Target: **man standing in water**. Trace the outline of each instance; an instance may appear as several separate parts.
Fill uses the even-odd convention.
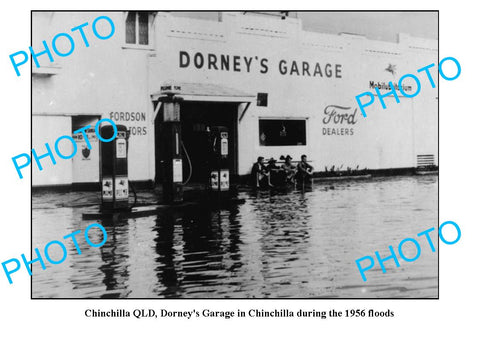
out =
[[[289,154],[285,157],[281,156],[280,159],[285,161],[281,168],[284,172],[285,176],[285,181],[288,183],[292,183],[294,182],[294,178],[297,172],[296,168],[291,162],[292,158]]]
[[[273,187],[273,186],[270,181],[270,173],[266,166],[263,164],[264,160],[264,157],[257,157],[257,162],[253,165],[251,173],[253,177],[253,180],[257,189],[258,188],[260,187],[260,182],[265,179],[267,179],[268,186]]]
[[[299,180],[303,181],[307,179],[310,180],[312,177],[314,167],[307,163],[307,158],[306,154],[301,156],[301,161],[298,163],[297,168],[297,175]]]

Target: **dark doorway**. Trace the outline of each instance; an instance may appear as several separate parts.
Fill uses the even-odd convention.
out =
[[[211,146],[207,136],[207,130],[215,126],[223,126],[227,128],[229,133],[228,140],[228,164],[231,180],[234,180],[237,176],[238,172],[237,117],[238,103],[206,102],[193,102],[189,101],[180,103],[181,136],[184,147],[182,151],[183,155],[183,177],[185,181],[190,176],[189,183],[207,183],[209,177],[208,160],[210,158]],[[159,113],[155,122],[155,132],[156,184],[160,183],[162,179],[162,158],[161,149],[162,114]]]

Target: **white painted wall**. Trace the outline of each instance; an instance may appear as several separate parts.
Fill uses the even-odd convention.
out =
[[[47,116],[60,113],[77,114],[95,114],[110,118],[114,112],[145,112],[146,121],[116,121],[132,128],[145,128],[146,135],[131,135],[129,154],[129,177],[134,180],[147,180],[155,177],[153,110],[150,95],[159,91],[160,85],[167,80],[225,85],[248,93],[267,92],[269,105],[265,108],[252,104],[239,125],[239,174],[247,174],[258,155],[277,157],[288,153],[296,159],[303,153],[307,154],[317,169],[340,165],[373,169],[415,166],[415,158],[417,153],[434,153],[437,160],[437,89],[428,89],[427,78],[422,78],[422,91],[415,99],[401,97],[400,105],[387,97],[388,109],[383,111],[378,102],[367,108],[368,118],[362,118],[359,109],[356,115],[356,124],[323,124],[325,106],[332,105],[348,107],[352,113],[357,106],[354,96],[369,90],[369,81],[397,81],[405,73],[416,73],[417,69],[437,60],[437,42],[400,35],[400,43],[392,43],[367,40],[361,37],[329,35],[302,31],[300,21],[292,18],[283,21],[275,18],[226,13],[219,22],[173,17],[166,13],[158,13],[151,28],[155,33],[149,49],[128,49],[124,43],[124,13],[103,13],[114,20],[117,31],[109,40],[98,40],[89,29],[85,30],[92,46],[86,48],[78,37],[74,37],[78,43],[72,56],[55,59],[61,69],[58,75],[47,77],[34,76],[33,97],[33,113]],[[307,118],[307,146],[267,147],[259,145],[258,130],[258,117],[292,117]],[[33,47],[39,46],[43,38],[49,42],[56,33],[65,32],[86,21],[90,23],[101,14],[76,12],[74,16],[63,14],[33,13]],[[179,67],[179,51],[217,55],[224,54],[259,58],[253,62],[249,73],[243,65],[240,72]],[[308,61],[312,67],[316,62],[342,65],[341,78],[312,77],[279,74],[278,63],[282,60]],[[354,135],[323,135],[323,128],[354,128]],[[34,120],[33,129],[39,143],[53,135],[42,135]],[[260,73],[260,58],[268,58],[269,71],[265,74]],[[389,64],[396,65],[396,75],[384,71]],[[49,65],[48,58],[40,57],[45,63]]]
[[[32,125],[34,128],[32,132],[32,144],[38,156],[44,155],[47,151],[44,143],[48,143],[54,155],[57,164],[54,165],[49,157],[40,159],[43,170],[39,170],[32,154],[31,168],[32,166],[32,186],[44,186],[70,184],[72,183],[72,159],[66,160],[61,158],[56,155],[54,147],[57,138],[68,133],[65,131],[71,131],[71,117],[65,116],[32,116]],[[64,155],[70,155],[73,151],[73,146],[69,145],[68,141],[62,141],[59,147]],[[27,167],[22,171],[28,171]]]
[[[71,33],[76,43],[74,52],[69,57],[55,57],[55,64],[61,67],[59,74],[47,77],[43,76],[33,76],[33,113],[46,115],[65,113],[72,115],[92,114],[99,115],[103,118],[110,118],[113,112],[136,112],[145,113],[146,121],[120,121],[116,123],[138,130],[139,126],[144,135],[132,134],[129,145],[129,179],[134,180],[145,180],[154,178],[154,158],[153,127],[150,123],[152,111],[150,97],[147,87],[147,56],[153,50],[145,49],[141,50],[124,48],[124,13],[120,12],[97,13],[93,12],[57,13],[43,13],[33,13],[33,48],[40,50],[42,40],[46,40],[50,45],[54,34],[71,31],[70,29],[85,22],[90,23],[84,30],[91,46],[86,48],[80,37]],[[106,40],[100,40],[95,37],[90,27],[94,19],[101,15],[106,15],[114,21],[116,28],[115,36]],[[51,65],[47,56],[39,56],[40,65]],[[72,131],[62,131],[61,135]],[[32,130],[37,130],[35,123]]]
[[[251,93],[267,92],[269,105],[265,108],[252,104],[239,126],[239,161],[241,174],[246,174],[258,156],[272,157],[288,154],[297,159],[305,152],[318,170],[335,165],[375,169],[412,167],[416,165],[416,154],[420,152],[437,154],[437,138],[438,114],[436,102],[436,89],[428,89],[429,83],[424,75],[417,74],[416,70],[437,60],[436,42],[400,35],[400,43],[373,41],[350,35],[338,36],[301,31],[300,25],[288,23],[285,29],[281,29],[282,22],[275,19],[237,14],[226,15],[223,22],[208,22],[197,20],[177,18],[173,20],[169,15],[159,14],[158,21],[160,34],[158,46],[166,46],[153,63],[152,71],[156,78],[173,79],[180,81],[203,82],[221,84]],[[367,108],[368,118],[361,117],[360,109],[356,114],[356,124],[323,124],[325,106],[334,105],[352,108],[347,111],[353,113],[357,105],[354,96],[369,90],[369,81],[397,82],[404,73],[416,73],[421,80],[423,88],[415,99],[400,97],[400,105],[395,102],[393,96],[385,99],[388,109],[382,109],[377,97],[375,104]],[[260,146],[258,135],[258,119],[264,117],[307,118],[307,145],[286,147]],[[259,65],[255,64],[248,73],[244,66],[242,71],[236,72],[193,67],[179,68],[179,51],[187,51],[192,58],[195,53],[255,57],[268,59],[269,72],[261,75]],[[315,63],[341,64],[341,78],[313,77],[293,75],[281,75],[278,68],[280,60]],[[323,135],[323,128],[353,128],[354,135]],[[384,70],[390,63],[396,66],[395,75]],[[409,79],[404,85],[415,85]]]

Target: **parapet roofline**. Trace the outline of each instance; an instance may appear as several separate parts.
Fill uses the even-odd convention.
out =
[[[240,12],[223,12],[219,14],[222,20],[209,20],[187,17],[176,16],[166,12],[159,12],[160,22],[164,26],[170,37],[185,37],[193,39],[205,39],[225,42],[231,34],[237,34],[255,36],[260,36],[284,39],[296,39],[300,42],[309,46],[322,46],[326,44],[330,46],[336,45],[340,46],[347,45],[349,41],[364,44],[379,45],[375,48],[393,48],[414,46],[431,51],[437,51],[438,39],[431,39],[418,37],[405,33],[398,32],[396,41],[388,41],[368,38],[364,35],[351,32],[332,33],[304,30],[302,26],[302,18],[286,17],[285,21],[273,16],[251,15],[244,15]]]

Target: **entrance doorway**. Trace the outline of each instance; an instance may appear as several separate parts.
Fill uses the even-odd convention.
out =
[[[194,184],[204,184],[208,183],[210,172],[208,165],[212,150],[211,141],[209,141],[207,131],[212,129],[215,126],[222,126],[228,128],[228,165],[231,180],[235,180],[238,174],[238,148],[237,129],[238,103],[224,102],[185,101],[180,103],[181,138],[183,143],[184,148],[182,148],[183,158],[183,174],[184,181],[190,176],[189,183]],[[162,180],[162,149],[161,145],[162,121],[162,114],[158,114],[155,123],[155,140],[156,172],[155,180],[158,185]]]

